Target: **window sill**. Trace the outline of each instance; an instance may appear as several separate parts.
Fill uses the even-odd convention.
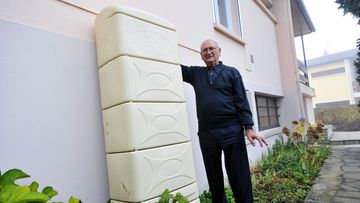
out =
[[[222,25],[218,23],[214,23],[214,29],[218,31],[231,39],[240,44],[243,46],[247,44],[246,43],[245,40],[241,37],[239,35],[235,34],[229,30],[229,29]]]
[[[277,19],[275,17],[264,4],[261,0],[254,0],[254,1],[261,9],[273,22],[275,24],[277,24]]]
[[[273,136],[278,135],[282,133],[282,127],[279,126],[279,127],[270,128],[270,129],[261,130],[258,132],[266,138],[272,137]]]

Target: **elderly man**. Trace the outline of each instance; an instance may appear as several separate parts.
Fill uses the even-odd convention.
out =
[[[224,191],[224,185],[221,156],[224,151],[225,165],[230,185],[232,189],[236,202],[253,202],[253,198],[250,171],[245,141],[243,132],[254,147],[257,139],[261,146],[267,144],[263,136],[255,134],[252,128],[253,124],[251,111],[248,102],[242,78],[239,72],[236,68],[224,65],[219,59],[221,53],[221,49],[215,41],[208,39],[201,44],[200,55],[206,66],[187,66],[181,65],[183,78],[184,81],[189,83],[194,87],[196,98],[197,114],[199,130],[198,132],[199,140],[213,203],[222,203],[227,202]]]

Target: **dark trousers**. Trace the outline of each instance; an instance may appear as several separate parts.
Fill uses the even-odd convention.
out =
[[[224,152],[225,166],[231,188],[237,203],[248,203],[253,202],[252,186],[247,153],[243,131],[241,127],[236,125],[237,126],[230,126],[225,128],[199,131],[199,140],[209,185],[212,196],[212,203],[225,203],[227,202],[224,191],[224,180],[222,168],[222,159],[221,161],[222,152]]]

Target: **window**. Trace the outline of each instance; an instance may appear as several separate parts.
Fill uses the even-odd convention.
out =
[[[240,36],[242,36],[241,24],[240,17],[239,3],[238,0],[213,0],[214,7],[215,21],[215,22],[220,24],[222,25],[231,31],[239,35]]]
[[[259,129],[262,130],[268,129],[281,126],[279,124],[279,118],[277,102],[275,97],[271,97],[263,96],[256,95],[256,100],[257,112]]]

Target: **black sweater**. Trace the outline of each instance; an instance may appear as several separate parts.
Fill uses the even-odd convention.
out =
[[[237,69],[224,65],[221,63],[215,66],[221,69],[214,82],[210,84],[207,67],[199,66],[187,66],[181,65],[182,71],[183,81],[190,83],[194,87],[196,98],[197,117],[198,117],[199,130],[213,129],[225,127],[239,124],[247,128],[253,126],[252,116],[241,75]]]

